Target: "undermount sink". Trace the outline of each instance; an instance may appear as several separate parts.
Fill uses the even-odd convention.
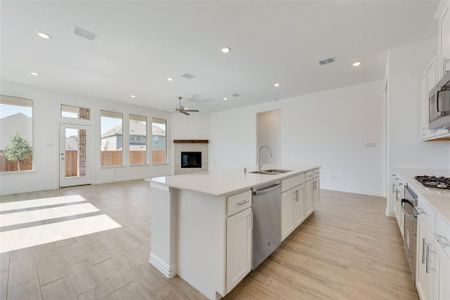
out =
[[[249,172],[255,174],[272,175],[276,175],[283,174],[289,172],[291,172],[291,170],[275,169],[266,169],[268,170],[264,170]]]

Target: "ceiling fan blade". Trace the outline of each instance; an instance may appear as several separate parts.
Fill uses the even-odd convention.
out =
[[[183,111],[187,112],[199,112],[199,110],[195,109],[187,109]]]
[[[180,110],[180,112],[184,114],[189,116],[190,114],[183,110]]]

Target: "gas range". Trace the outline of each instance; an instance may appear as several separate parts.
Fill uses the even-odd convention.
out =
[[[420,182],[420,183],[426,187],[439,189],[450,190],[450,177],[424,176],[416,176],[415,179]]]

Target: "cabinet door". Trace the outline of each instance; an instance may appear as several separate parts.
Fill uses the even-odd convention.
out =
[[[251,270],[252,258],[252,236],[253,216],[251,208],[249,208],[228,218],[227,219],[227,245],[226,247],[227,251],[226,262],[227,268],[226,280],[227,292],[234,288]]]
[[[304,184],[295,189],[296,190],[295,195],[293,203],[293,215],[294,227],[296,227],[302,223],[305,218],[305,209],[306,201],[305,186]]]
[[[438,284],[438,295],[437,299],[439,300],[443,300],[450,299],[450,257],[447,256],[442,249],[438,246],[439,265],[438,270],[439,277]]]
[[[428,227],[419,215],[418,220],[417,251],[416,284],[419,295],[422,300],[429,300],[434,299],[435,295],[436,271],[436,252],[435,248],[434,235]]]
[[[320,180],[319,178],[315,178],[313,182],[313,195],[314,201],[313,210],[315,209],[317,210],[320,204]]]
[[[447,5],[442,14],[440,20],[440,35],[441,57],[442,60],[440,65],[441,69],[439,73],[442,76],[445,71],[450,71],[450,4]]]
[[[428,79],[427,72],[426,72],[420,77],[419,81],[420,89],[419,99],[420,103],[419,102],[420,112],[420,136],[421,138],[425,138],[428,136],[429,132],[429,110],[428,83]]]
[[[314,181],[307,181],[305,185],[306,189],[306,209],[305,207],[306,214],[305,212],[306,217],[310,215],[313,212],[314,208]]]
[[[293,216],[293,205],[296,194],[297,189],[295,188],[288,191],[282,193],[281,211],[282,229],[282,240],[283,240],[289,235],[293,228],[294,223]]]

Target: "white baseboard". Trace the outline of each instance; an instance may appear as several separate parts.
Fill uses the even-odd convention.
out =
[[[157,256],[151,252],[150,254],[149,263],[153,265],[155,267],[168,278],[172,278],[173,277],[177,274],[176,270],[176,266],[174,265],[169,266],[167,263]]]

